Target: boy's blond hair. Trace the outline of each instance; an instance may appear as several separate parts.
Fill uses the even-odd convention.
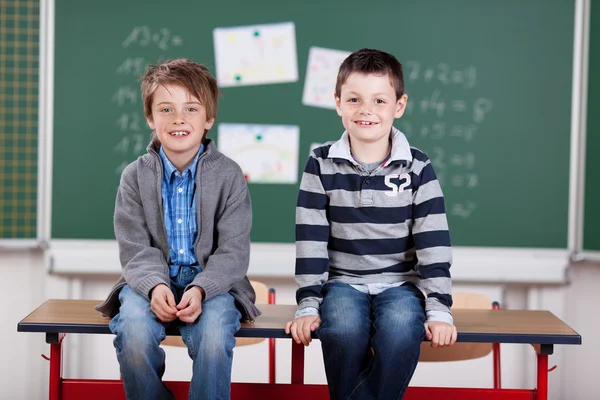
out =
[[[158,64],[148,66],[146,73],[140,78],[141,84],[141,91],[144,107],[144,111],[146,118],[152,120],[152,104],[155,91],[159,85],[178,85],[184,87],[193,95],[200,100],[201,104],[205,107],[207,120],[216,118],[218,97],[220,93],[218,87],[216,79],[212,76],[207,67],[184,58],[178,58],[165,61]]]

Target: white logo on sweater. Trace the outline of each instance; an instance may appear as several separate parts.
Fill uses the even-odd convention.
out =
[[[385,192],[386,195],[392,197],[396,196],[405,190],[405,188],[409,186],[411,182],[410,175],[407,173],[403,173],[399,175],[395,174],[390,175],[386,175],[384,180],[386,186],[392,189],[391,192]],[[399,178],[399,185],[397,185],[390,180]]]

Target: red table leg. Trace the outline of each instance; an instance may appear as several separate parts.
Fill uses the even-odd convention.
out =
[[[493,343],[493,356],[494,372],[493,370],[494,376],[494,388],[496,389],[500,389],[501,387],[501,380],[500,347],[500,343]]]
[[[62,334],[58,336],[58,342],[50,344],[50,362],[49,395],[49,400],[60,400],[61,398],[62,363],[61,357],[62,355],[62,340],[64,336]]]
[[[269,345],[269,384],[276,384],[276,343],[274,338],[268,339]],[[276,304],[276,296],[275,289],[271,288],[268,294],[268,304]]]
[[[276,382],[276,368],[275,370],[276,362],[276,343],[274,338],[270,338],[269,341],[269,383],[271,384],[275,384]]]
[[[537,353],[537,398],[539,400],[547,400],[548,392],[548,355]]]
[[[298,344],[292,340],[292,360],[291,383],[294,384],[303,384],[304,372],[304,344]]]

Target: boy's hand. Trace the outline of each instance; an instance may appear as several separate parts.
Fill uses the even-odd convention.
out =
[[[311,333],[315,331],[321,324],[321,320],[319,316],[313,315],[309,315],[307,316],[299,317],[292,321],[287,322],[285,328],[286,335],[287,334],[291,333],[293,338],[298,344],[302,343],[306,346],[308,346],[312,340]]]
[[[176,307],[178,311],[177,310],[176,315],[182,322],[192,323],[198,318],[202,311],[202,300],[204,296],[204,292],[203,289],[197,286],[193,286],[192,288],[188,290],[184,293],[180,302]]]
[[[445,322],[437,321],[430,321],[425,323],[426,339],[431,341],[431,347],[440,347],[449,346],[453,345],[456,341],[457,335],[456,327],[453,325]]]
[[[159,284],[151,290],[151,309],[162,322],[171,322],[177,318],[176,314],[177,310],[175,306],[175,298],[169,287],[164,284]]]

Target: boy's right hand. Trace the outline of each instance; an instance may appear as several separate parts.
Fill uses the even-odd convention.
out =
[[[308,346],[312,340],[311,333],[317,330],[321,324],[321,320],[319,316],[313,315],[306,316],[300,317],[286,323],[285,330],[286,334],[291,333],[293,338],[298,344],[302,343],[306,346]]]
[[[171,322],[177,318],[176,314],[178,310],[177,310],[174,296],[169,287],[164,284],[158,284],[151,292],[151,309],[162,322]]]

